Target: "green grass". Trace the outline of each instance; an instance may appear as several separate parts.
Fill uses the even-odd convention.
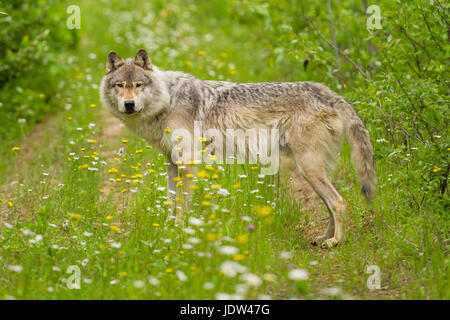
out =
[[[35,299],[216,299],[226,294],[245,299],[334,298],[382,298],[449,299],[447,258],[433,219],[411,218],[395,177],[395,169],[387,162],[377,162],[379,188],[373,213],[368,210],[360,194],[346,144],[333,181],[347,202],[346,242],[331,251],[310,246],[312,236],[321,234],[326,224],[322,219],[329,215],[324,211],[319,218],[311,212],[301,211],[286,194],[277,176],[260,179],[251,166],[215,166],[201,169],[210,174],[208,178],[198,179],[193,202],[184,227],[176,226],[166,203],[166,191],[157,188],[166,186],[165,159],[155,150],[126,130],[112,137],[105,135],[106,122],[99,103],[97,86],[102,76],[107,52],[112,48],[123,56],[133,56],[139,47],[148,48],[154,63],[164,69],[177,69],[192,73],[200,78],[248,81],[283,80],[282,69],[265,66],[265,46],[257,41],[262,31],[257,25],[228,23],[214,29],[214,18],[225,9],[201,2],[196,8],[177,0],[167,7],[161,2],[141,6],[136,1],[104,3],[84,1],[80,3],[83,17],[80,46],[76,52],[62,54],[75,56],[69,73],[70,89],[64,92],[64,99],[73,106],[71,110],[62,110],[40,128],[44,133],[33,143],[25,138],[3,167],[15,169],[6,181],[18,180],[16,184],[3,186],[0,190],[0,224],[0,298]],[[227,260],[238,263],[262,282],[257,286],[251,286],[238,274],[232,278],[220,269]],[[368,290],[366,267],[377,264],[381,271],[381,290]],[[79,266],[81,273],[81,290],[67,288],[68,267]],[[288,278],[292,269],[306,269],[309,276],[307,280],[299,281]],[[268,215],[257,214],[257,206],[273,207]],[[223,197],[217,193],[217,185],[228,190],[231,194]],[[222,246],[234,247],[232,255],[221,254]],[[198,17],[212,11],[211,17],[200,24]],[[339,288],[336,295],[325,294],[325,288]],[[193,216],[202,222],[198,226],[188,222]],[[243,54],[241,43],[245,43],[245,51],[252,51],[251,55]],[[256,226],[254,232],[247,229],[249,224]],[[122,155],[114,154],[123,147]]]

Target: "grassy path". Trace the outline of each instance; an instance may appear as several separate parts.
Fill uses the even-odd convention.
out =
[[[115,3],[102,8],[94,1],[83,1],[81,5],[83,15],[82,40],[78,51],[67,57],[73,67],[69,75],[72,83],[61,112],[39,126],[20,145],[7,183],[0,188],[0,270],[0,298],[115,299],[119,298],[158,299],[270,298],[275,299],[304,298],[372,298],[431,297],[446,288],[435,285],[433,279],[440,279],[442,274],[432,274],[428,280],[414,281],[415,268],[406,259],[419,256],[420,251],[383,227],[379,213],[368,213],[360,194],[346,148],[333,181],[348,201],[347,242],[331,252],[310,246],[311,239],[326,227],[325,211],[313,214],[311,210],[300,211],[279,185],[277,178],[259,178],[257,170],[251,166],[205,166],[194,180],[195,195],[191,212],[184,228],[176,227],[166,199],[165,158],[145,142],[135,137],[101,109],[98,98],[98,85],[104,69],[104,60],[108,50],[115,49],[123,56],[132,56],[139,47],[148,47],[155,64],[163,68],[184,70],[200,77],[248,81],[277,80],[277,69],[265,74],[262,66],[247,68],[252,57],[246,57],[230,42],[243,40],[239,32],[230,40],[218,29],[213,35],[207,23],[195,25],[191,10],[178,1],[165,8],[158,1],[151,5],[138,6],[127,14],[123,4]],[[382,290],[368,290],[366,268],[376,264],[382,271]],[[81,290],[69,289],[74,280],[73,268],[79,270]],[[261,57],[265,51],[249,38],[255,57]],[[130,29],[122,30],[113,21],[129,21]],[[424,285],[424,293],[416,290]],[[250,29],[246,34],[258,32]]]

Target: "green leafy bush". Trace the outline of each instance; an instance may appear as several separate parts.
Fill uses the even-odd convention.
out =
[[[2,116],[0,120],[0,140],[10,140],[19,136],[23,132],[20,128],[39,120],[54,108],[54,103],[59,98],[58,93],[64,86],[64,77],[68,67],[66,63],[61,63],[62,58],[62,52],[66,52],[77,43],[76,33],[66,29],[65,1],[17,1],[9,0],[0,2],[0,105]]]

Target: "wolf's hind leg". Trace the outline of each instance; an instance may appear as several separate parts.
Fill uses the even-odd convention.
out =
[[[329,248],[335,246],[344,239],[344,231],[342,218],[345,211],[345,205],[343,199],[330,182],[327,176],[325,166],[323,162],[317,154],[309,153],[303,153],[305,154],[295,156],[298,167],[301,173],[325,203],[330,213],[330,219],[327,230],[322,237],[318,237],[319,242],[323,242],[321,247]]]

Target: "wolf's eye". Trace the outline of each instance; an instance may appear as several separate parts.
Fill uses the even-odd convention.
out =
[[[136,87],[141,87],[143,84],[144,83],[136,83]]]
[[[124,87],[123,86],[123,85],[124,84],[120,83],[115,84],[120,88]]]

